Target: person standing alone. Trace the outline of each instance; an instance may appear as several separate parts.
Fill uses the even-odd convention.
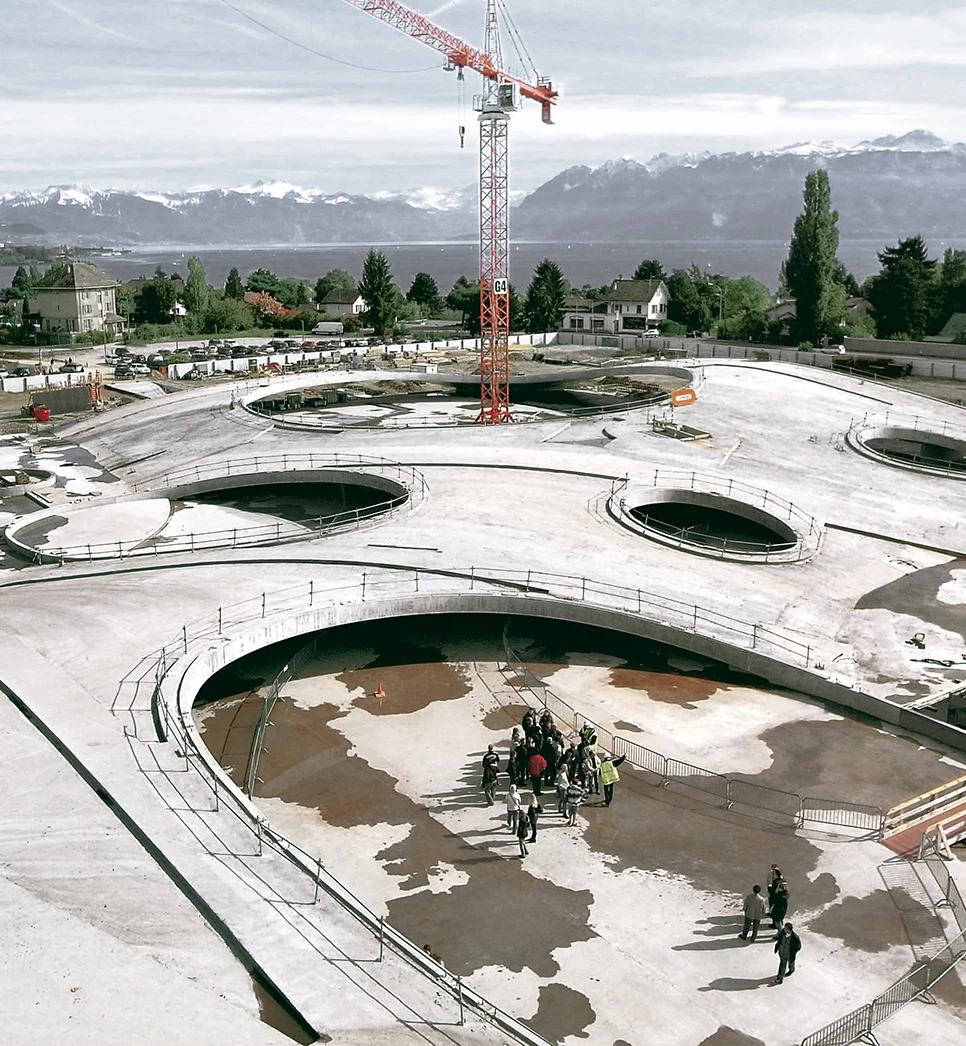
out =
[[[542,776],[547,767],[546,761],[538,751],[533,750],[528,760],[527,768],[534,794],[538,796],[541,794],[541,788]]]
[[[744,923],[742,932],[739,936],[742,940],[746,940],[750,928],[752,944],[756,939],[758,934],[760,922],[764,916],[767,908],[765,900],[761,896],[761,886],[756,884],[750,894],[746,896],[743,907],[744,915]]]
[[[601,760],[600,779],[604,789],[604,799],[603,806],[609,806],[613,800],[614,786],[620,779],[617,769],[626,758],[626,754],[614,759],[610,753],[605,752]]]
[[[779,969],[774,983],[781,984],[786,974],[790,976],[795,972],[796,957],[801,949],[801,940],[795,932],[791,923],[785,923],[776,940],[775,951],[779,958]]]
[[[512,832],[516,831],[520,819],[521,805],[521,796],[516,785],[514,784],[510,786],[506,799],[507,821],[508,829]]]

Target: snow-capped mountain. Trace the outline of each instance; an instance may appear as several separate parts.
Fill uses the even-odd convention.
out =
[[[966,235],[966,149],[921,129],[843,147],[828,141],[799,142],[777,150],[739,153],[658,154],[643,162],[626,156],[595,167],[571,166],[527,195],[515,194],[512,230],[519,239],[633,242],[674,239],[785,240],[800,209],[804,175],[819,166],[828,169],[843,236],[887,241],[916,232],[948,238]],[[291,245],[321,243],[382,243],[472,239],[477,231],[477,193],[475,185],[452,190],[423,187],[364,195],[304,187],[280,180],[223,188],[204,186],[181,192],[100,190],[76,184],[0,195],[0,239],[79,245]]]
[[[828,141],[801,142],[775,150],[739,153],[659,155],[643,162],[627,157],[595,167],[579,166],[567,169],[528,195],[515,211],[513,227],[517,235],[540,240],[639,242],[650,240],[787,240],[802,203],[801,194],[806,173],[820,167],[829,172],[833,203],[840,215],[839,228],[844,237],[888,242],[918,232],[935,239],[966,238],[966,145],[949,143],[922,129],[844,147]]]

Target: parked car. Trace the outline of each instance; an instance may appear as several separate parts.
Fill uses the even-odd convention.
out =
[[[642,337],[647,338],[655,338],[660,336],[660,330],[655,328],[650,328],[642,331]]]
[[[134,375],[149,375],[151,372],[151,368],[145,363],[134,363],[129,367]]]
[[[73,362],[68,362],[61,365],[58,369],[58,373],[84,373],[85,367],[79,363]]]
[[[39,375],[40,371],[39,366],[33,365],[22,365],[15,368],[13,372],[13,376],[18,377],[27,377]]]
[[[133,376],[133,372],[130,366],[121,364],[115,366],[113,376],[116,379],[125,379]]]

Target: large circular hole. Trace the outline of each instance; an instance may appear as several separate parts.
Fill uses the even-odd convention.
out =
[[[966,442],[936,433],[919,430],[888,429],[879,430],[879,434],[864,437],[863,443],[869,449],[893,462],[936,471],[966,473]]]
[[[791,548],[795,544],[795,533],[773,518],[766,523],[731,510],[714,506],[685,503],[666,502],[639,506],[631,509],[631,514],[647,526],[662,530],[667,535],[707,547],[758,552]]]
[[[316,483],[276,483],[254,486],[234,487],[201,493],[183,499],[179,504],[199,504],[217,506],[258,516],[263,515],[316,529],[344,515],[348,517],[359,515],[368,519],[397,505],[398,496],[372,486],[331,482]]]

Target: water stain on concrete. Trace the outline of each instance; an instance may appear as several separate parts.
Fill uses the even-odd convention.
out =
[[[481,720],[483,726],[490,730],[511,732],[513,726],[520,724],[524,715],[530,706],[521,704],[513,704],[491,709]]]
[[[729,1026],[720,1026],[715,1032],[700,1042],[697,1046],[766,1046],[763,1040],[745,1034]]]
[[[627,732],[643,732],[643,729],[632,723],[620,720],[614,722],[615,729]]]
[[[610,671],[609,678],[610,685],[616,688],[633,690],[647,695],[651,700],[672,704],[687,706],[693,702],[707,700],[716,692],[729,689],[713,680],[693,675],[664,673],[624,668],[615,668]]]
[[[453,972],[466,976],[486,965],[499,964],[518,973],[527,967],[540,977],[553,977],[559,970],[552,951],[597,936],[588,924],[593,895],[589,891],[568,889],[530,875],[518,859],[506,859],[484,845],[478,846],[447,830],[425,808],[396,790],[396,779],[349,752],[351,744],[336,726],[345,713],[330,703],[304,710],[288,700],[277,704],[259,768],[259,795],[277,797],[316,812],[330,825],[347,828],[372,824],[409,825],[409,835],[375,855],[399,881],[406,895],[388,902],[389,922],[412,940],[429,942]],[[480,804],[480,752],[469,757],[461,777],[447,791],[426,797],[431,805],[462,806]],[[430,870],[443,863],[469,875],[467,882],[440,894],[427,891]],[[519,933],[505,919],[494,917],[497,912],[528,911],[527,933]],[[502,807],[494,807],[493,837],[498,841],[504,833]],[[413,756],[426,759],[425,751]]]
[[[877,890],[863,898],[845,897],[809,921],[808,929],[825,937],[840,940],[845,946],[864,952],[873,953],[887,951],[891,946],[908,943],[901,916],[890,893],[885,890]]]
[[[953,571],[963,571],[964,563],[960,560],[953,560],[947,563],[914,571],[892,582],[866,593],[855,603],[855,609],[882,609],[895,613],[914,617],[966,638],[966,605],[943,603],[938,598],[938,592],[941,586],[953,579]],[[931,656],[943,657],[942,653],[933,652]],[[910,651],[921,656],[910,647]]]
[[[731,775],[739,779],[812,796],[839,798],[886,809],[895,804],[946,782],[954,776],[953,768],[940,761],[940,753],[924,750],[914,741],[886,732],[870,724],[850,719],[846,720],[802,721],[784,723],[763,732],[760,737],[773,753],[772,765],[757,775]]]
[[[437,701],[455,700],[464,696],[471,690],[465,668],[444,663],[428,664],[376,667],[347,671],[334,677],[351,691],[362,690],[364,695],[355,699],[352,704],[374,715],[403,715],[417,711]],[[376,693],[378,687],[382,688],[384,696]]]
[[[562,984],[554,983],[541,987],[538,999],[538,1008],[534,1017],[521,1021],[551,1043],[559,1043],[567,1037],[588,1038],[589,1034],[586,1030],[596,1019],[596,1015],[585,995]]]
[[[723,909],[735,895],[744,895],[755,878],[754,868],[766,869],[771,861],[779,860],[790,882],[792,919],[796,908],[815,909],[834,901],[840,892],[833,876],[824,873],[812,881],[808,877],[820,860],[821,850],[789,829],[763,832],[761,822],[672,790],[658,788],[624,763],[613,803],[608,809],[589,804],[582,809],[586,818],[585,841],[592,850],[612,857],[611,871],[617,872],[628,868],[675,873],[689,879],[697,890],[721,893]],[[682,924],[678,929],[681,941],[694,941],[686,912],[682,912]]]

